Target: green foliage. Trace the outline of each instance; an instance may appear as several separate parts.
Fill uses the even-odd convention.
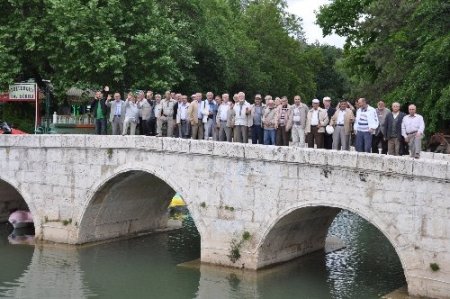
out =
[[[230,252],[228,256],[231,262],[234,263],[241,258],[240,250],[245,242],[250,240],[251,236],[251,235],[248,231],[244,231],[242,235],[241,239],[234,238],[231,240],[230,247]]]
[[[339,97],[345,92],[340,85],[343,81],[334,65],[341,55],[339,51],[305,43],[301,19],[287,12],[287,2],[283,0],[140,0],[136,1],[114,0],[107,1],[101,0],[11,0],[0,3],[1,11],[9,17],[0,19],[0,89],[5,89],[9,83],[34,78],[42,86],[42,79],[50,79],[55,87],[56,98],[63,103],[65,91],[70,87],[97,88],[107,83],[112,90],[141,89],[151,88],[160,92],[166,89],[174,89],[181,92],[208,91],[233,93],[244,89],[249,96],[259,93],[290,97],[299,93],[306,101],[317,95]]]
[[[430,263],[430,267],[433,272],[439,271],[440,269],[439,265],[436,263]]]
[[[363,96],[375,100],[383,97],[388,103],[397,101],[405,105],[411,103],[417,104],[419,112],[425,116],[428,133],[447,128],[450,120],[450,41],[450,27],[448,21],[450,17],[450,2],[434,0],[426,1],[365,0],[335,0],[331,4],[322,7],[317,17],[325,35],[334,32],[347,37],[342,65],[349,78],[351,85],[351,97]]]
[[[22,103],[19,102],[15,103],[6,103],[1,106],[1,114],[0,119],[4,120],[12,127],[28,133],[34,133],[34,129],[35,123],[34,125],[35,115],[35,106],[31,103]]]
[[[151,83],[153,87],[162,89],[170,87],[183,78],[183,70],[193,64],[194,60],[186,38],[180,38],[186,27],[183,21],[175,21],[171,15],[154,1],[149,0],[131,1],[117,0],[113,1],[83,0],[37,0],[27,1],[15,0],[1,2],[2,12],[9,17],[0,19],[0,76],[2,88],[13,81],[34,77],[39,84],[42,79],[52,79],[57,94],[61,94],[69,87],[74,85],[97,86],[107,83],[114,88],[142,86]]]
[[[244,231],[242,238],[245,242],[246,241],[250,239],[251,235],[248,231]]]

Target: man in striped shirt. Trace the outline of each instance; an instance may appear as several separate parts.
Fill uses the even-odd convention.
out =
[[[372,149],[372,135],[379,126],[379,122],[377,114],[375,109],[369,105],[365,98],[359,98],[358,103],[360,108],[357,111],[356,117],[354,125],[354,131],[356,135],[355,147],[356,151],[361,152],[365,152],[370,153]]]

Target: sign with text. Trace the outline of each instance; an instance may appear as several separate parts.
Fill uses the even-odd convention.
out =
[[[17,84],[10,85],[9,88],[9,101],[36,101],[38,94],[38,89],[37,84],[33,83],[15,83]]]

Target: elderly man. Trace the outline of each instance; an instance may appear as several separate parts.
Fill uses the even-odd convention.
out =
[[[281,99],[281,105],[277,108],[279,109],[278,114],[278,126],[276,132],[276,145],[281,146],[289,146],[289,131],[287,128],[287,124],[288,118],[290,111],[290,106],[289,106],[287,97],[283,96]]]
[[[216,139],[215,132],[215,117],[217,113],[217,105],[215,100],[214,99],[214,94],[211,92],[207,92],[206,96],[207,98],[202,104],[202,111],[204,127],[204,139],[206,140],[211,139],[215,140]]]
[[[227,141],[229,138],[231,141],[231,136],[229,136],[231,133],[231,129],[227,128],[228,112],[230,108],[229,99],[229,94],[226,93],[222,95],[222,101],[218,108],[216,119],[216,124],[219,129],[218,140],[219,141]]]
[[[128,128],[130,128],[130,135],[135,135],[136,127],[139,121],[139,109],[136,100],[136,95],[130,92],[125,103],[126,110],[125,114],[125,118],[123,128],[122,135],[127,135],[128,131]]]
[[[372,135],[378,127],[379,123],[377,114],[374,108],[370,106],[365,98],[360,98],[358,101],[358,109],[356,115],[354,126],[354,131],[356,135],[355,146],[356,151],[370,153],[372,149]]]
[[[178,106],[176,118],[179,134],[178,132],[178,137],[181,138],[187,139],[189,136],[189,131],[190,127],[188,115],[188,109],[189,107],[188,98],[185,94],[180,97],[181,101]]]
[[[122,134],[123,129],[123,125],[125,117],[125,103],[126,102],[121,99],[120,93],[116,92],[115,94],[114,92],[114,99],[113,101],[107,100],[106,102],[106,106],[110,107],[110,111],[109,122],[111,123],[112,127],[112,135],[118,135]]]
[[[171,97],[171,93],[170,91],[166,91],[165,95],[165,99],[161,101],[161,115],[157,122],[158,133],[157,136],[160,137],[162,136],[162,128],[163,124],[167,124],[167,137],[173,137],[174,124],[175,122],[173,118],[174,114],[174,108],[176,101],[172,98]]]
[[[405,139],[405,142],[407,142],[409,147],[410,156],[419,159],[420,157],[421,145],[421,141],[424,133],[425,127],[424,121],[422,116],[416,113],[416,106],[412,104],[408,107],[409,114],[403,118],[402,125],[402,135]]]
[[[404,142],[402,135],[401,126],[402,128],[402,123],[405,113],[400,111],[400,105],[397,101],[392,104],[392,112],[388,113],[386,117],[383,131],[383,135],[387,143],[388,149],[387,154],[397,156],[403,154]]]
[[[142,128],[141,135],[143,135],[150,136],[150,130],[149,123],[151,115],[152,109],[152,107],[150,103],[145,96],[143,91],[138,92],[138,98],[137,103],[138,107],[140,110],[140,117],[139,117],[141,124],[139,125],[140,131]]]
[[[159,132],[162,132],[162,128],[161,126],[162,122],[160,120],[162,112],[162,97],[160,94],[156,94],[155,97],[155,105],[154,110],[156,121],[156,132],[157,134],[154,136],[158,136],[158,131]],[[159,136],[161,136],[160,134]]]
[[[377,107],[376,111],[378,118],[379,122],[379,126],[375,131],[375,132],[372,137],[372,153],[379,153],[379,146],[381,143],[381,153],[383,154],[387,154],[388,148],[387,142],[383,132],[385,131],[385,124],[386,116],[390,113],[389,109],[385,107],[385,104],[383,100],[381,100],[377,103]]]
[[[272,98],[273,97],[269,95],[265,97],[266,104],[267,102],[267,107],[264,111],[263,119],[264,131],[264,145],[276,145],[276,131],[278,124],[278,115],[279,109],[275,108],[275,103]]]
[[[306,120],[308,112],[308,107],[301,102],[301,97],[297,94],[294,98],[294,104],[291,108],[288,117],[287,125],[286,126],[286,130],[291,130],[292,134],[292,141],[294,146],[305,147],[305,132]]]
[[[234,137],[234,142],[248,143],[248,135],[249,119],[251,106],[245,99],[245,92],[238,92],[238,98],[239,102],[234,105],[235,116]]]
[[[263,144],[264,142],[263,138],[264,136],[264,132],[262,126],[262,119],[264,111],[264,108],[262,104],[262,98],[260,94],[256,94],[255,97],[254,103],[251,108],[251,121],[252,119],[251,132],[252,144]]]
[[[348,106],[347,101],[343,100],[339,103],[339,108],[332,117],[330,123],[334,127],[333,140],[333,144],[332,149],[337,150],[345,150],[350,151],[350,140],[353,122],[355,118],[352,110]]]
[[[331,106],[331,98],[327,96],[323,98],[323,102],[324,108],[327,112],[327,113],[329,120],[331,119],[334,114],[335,114],[336,110],[335,108]],[[333,135],[326,132],[325,131],[324,140],[324,148],[327,149],[332,149],[333,139]]]
[[[188,109],[188,117],[190,122],[191,128],[191,138],[194,139],[203,139],[203,129],[201,113],[200,107],[201,101],[201,95],[199,99],[198,94],[193,94],[191,97],[192,100]]]
[[[146,97],[147,101],[150,105],[151,109],[150,110],[150,116],[148,121],[148,125],[149,135],[151,136],[155,136],[156,134],[156,119],[155,110],[156,102],[153,98],[153,93],[150,89],[148,92],[147,90]]]
[[[307,115],[306,127],[305,132],[307,135],[308,148],[314,148],[314,144],[316,144],[317,148],[320,149],[324,148],[324,140],[325,128],[329,122],[328,115],[325,109],[319,108],[320,102],[317,98],[312,101],[312,109],[310,109]]]

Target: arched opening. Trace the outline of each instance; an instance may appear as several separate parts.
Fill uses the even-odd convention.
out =
[[[338,297],[355,298],[371,297],[375,295],[379,297],[403,286],[407,283],[401,257],[393,241],[387,236],[378,223],[374,223],[356,211],[351,211],[336,207],[314,206],[295,209],[283,216],[269,229],[258,250],[258,267],[262,268],[292,260],[302,265],[289,272],[289,277],[285,277],[287,287],[290,280],[294,281],[296,276],[300,278],[304,270],[310,275],[322,276],[322,280],[327,282],[327,292]],[[339,250],[330,252],[325,251],[326,241],[329,236],[335,236],[341,239],[345,247]],[[307,261],[315,261],[314,266]],[[299,281],[291,283],[295,285]]]
[[[7,222],[9,217],[11,213],[18,210],[22,210],[29,211],[29,208],[22,195],[11,185],[5,181],[0,179],[0,223],[4,223]]]
[[[116,242],[101,242],[95,246],[79,247],[80,264],[86,280],[93,291],[103,297],[144,297],[154,293],[163,298],[179,298],[191,293],[194,298],[198,285],[199,274],[192,275],[192,270],[187,267],[177,267],[177,265],[200,258],[200,238],[196,223],[190,215],[187,206],[184,210],[184,218],[170,213],[168,207],[177,190],[168,183],[149,172],[138,170],[134,170],[121,173],[109,179],[94,192],[86,206],[79,228],[79,244],[117,238]],[[183,228],[162,233],[146,234],[141,233],[164,230],[173,217],[183,221]],[[118,238],[128,236],[139,236],[139,238]],[[188,205],[189,200],[180,193]]]
[[[169,212],[168,208],[171,201],[176,192],[170,185],[153,174],[139,170],[122,172],[110,179],[96,191],[86,207],[80,223],[78,242],[80,244],[133,235],[149,232],[168,229]]]

